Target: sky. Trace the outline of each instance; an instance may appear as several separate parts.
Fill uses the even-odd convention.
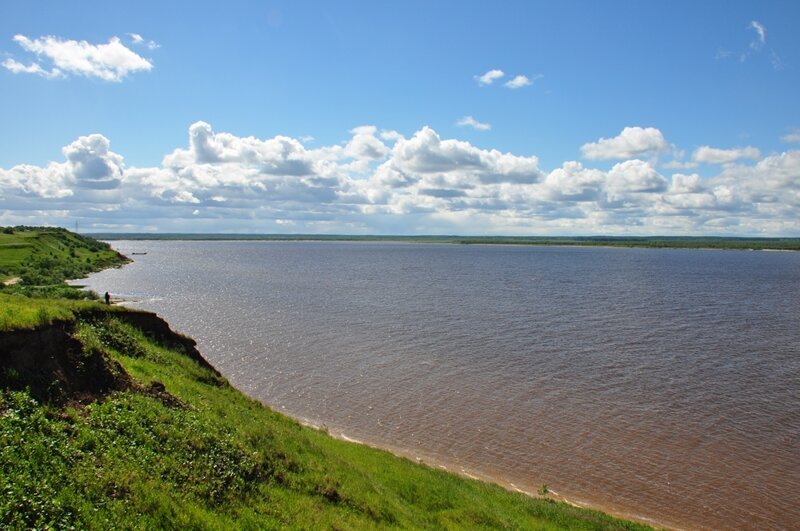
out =
[[[0,225],[57,225],[89,232],[168,232],[527,235],[665,235],[800,236],[800,2],[790,1],[375,2],[44,2],[0,1]]]

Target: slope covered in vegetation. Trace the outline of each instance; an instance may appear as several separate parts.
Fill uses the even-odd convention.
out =
[[[546,499],[533,498],[411,462],[382,451],[335,439],[275,412],[237,391],[201,357],[192,340],[175,333],[155,314],[105,306],[99,302],[36,298],[0,294],[0,315],[9,315],[0,337],[0,501],[0,527],[23,528],[325,528],[346,529],[401,528],[638,529],[642,526]]]
[[[79,278],[96,271],[126,263],[127,259],[114,250],[107,244],[60,228],[40,227],[0,227],[0,281],[8,285],[4,291],[36,296],[53,296],[75,298],[84,298],[86,293],[71,289],[64,285],[64,280]]]

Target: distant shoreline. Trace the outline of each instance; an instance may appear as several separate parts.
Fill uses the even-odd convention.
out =
[[[777,238],[658,236],[584,236],[562,237],[514,236],[392,235],[387,236],[369,235],[269,234],[189,233],[90,233],[93,238],[108,241],[121,240],[150,241],[166,240],[177,241],[276,241],[365,242],[390,242],[487,245],[548,246],[587,246],[641,248],[690,249],[754,250],[767,251],[800,251],[800,238]]]

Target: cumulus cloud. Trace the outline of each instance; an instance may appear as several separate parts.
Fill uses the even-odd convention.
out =
[[[506,82],[504,86],[511,89],[518,89],[530,85],[534,82],[524,75],[517,75],[512,79]]]
[[[692,160],[697,163],[716,164],[727,164],[743,158],[756,160],[761,157],[760,150],[752,146],[748,146],[743,148],[729,149],[720,149],[707,146],[701,146],[695,150],[692,156]]]
[[[483,74],[479,76],[475,76],[478,81],[479,85],[483,86],[492,84],[496,80],[502,78],[505,74],[502,70],[496,69],[492,69]]]
[[[308,152],[300,141],[289,137],[279,136],[263,141],[253,137],[238,137],[229,133],[215,133],[210,124],[200,121],[191,125],[189,129],[189,148],[175,150],[164,158],[164,166],[173,169],[180,168],[199,167],[203,165],[230,164],[245,166],[260,173],[274,175],[290,175],[301,176],[313,173],[313,162]]]
[[[667,151],[669,147],[660,130],[652,127],[645,128],[639,127],[625,127],[618,136],[611,138],[601,138],[597,142],[584,144],[580,149],[584,157],[591,160],[612,159],[622,159],[638,157],[647,154],[652,154]]]
[[[606,179],[606,174],[598,169],[585,168],[580,162],[570,161],[564,163],[561,168],[557,168],[548,174],[544,183],[546,187],[548,198],[554,200],[586,201],[598,199],[603,185]]]
[[[648,163],[640,160],[635,159],[615,164],[608,173],[606,187],[610,197],[614,199],[625,196],[627,194],[652,193],[665,191],[669,182]]]
[[[697,173],[689,175],[676,173],[672,177],[672,181],[670,187],[670,191],[677,194],[694,193],[701,190],[700,177]]]
[[[102,134],[94,134],[82,137],[62,149],[62,151],[67,160],[68,170],[77,185],[82,188],[103,189],[111,189],[119,186],[123,173],[123,157],[109,150],[109,142]]]
[[[345,148],[345,152],[348,156],[359,159],[382,159],[388,154],[389,150],[376,136],[377,130],[375,126],[368,125],[354,128],[350,132],[354,135]]]
[[[474,129],[483,131],[491,129],[491,125],[487,123],[480,122],[471,116],[465,116],[455,123],[457,126],[466,127],[470,127]]]
[[[127,167],[121,155],[112,151],[108,139],[98,133],[80,137],[62,149],[63,159],[41,166],[22,164],[0,171],[0,218],[6,223],[49,223],[70,225],[80,218],[82,227],[106,230],[218,231],[222,230],[363,233],[606,234],[627,233],[650,234],[678,233],[795,234],[800,230],[800,150],[773,154],[756,161],[739,157],[724,164],[717,175],[681,172],[663,176],[652,161],[633,158],[616,163],[607,171],[569,160],[548,173],[540,169],[538,157],[480,148],[457,138],[444,138],[427,126],[407,137],[369,125],[352,128],[348,141],[308,150],[298,139],[282,136],[263,139],[215,131],[209,123],[197,122],[189,127],[186,145],[167,153],[156,167]],[[628,146],[616,152],[636,151]],[[380,140],[392,140],[391,148]]]
[[[79,138],[61,150],[67,161],[60,163],[52,162],[45,167],[38,167],[30,165],[17,165],[8,170],[0,170],[0,190],[48,199],[69,197],[82,190],[89,193],[93,190],[112,190],[119,186],[123,177],[124,165],[122,156],[109,150],[109,141],[101,134],[92,134]]]
[[[477,181],[484,182],[537,182],[541,177],[541,172],[538,167],[538,158],[534,156],[528,157],[517,156],[495,150],[483,150],[463,141],[452,139],[442,140],[434,130],[425,126],[410,139],[397,141],[392,151],[392,164],[400,170],[413,174],[435,174],[452,176],[463,182]]]
[[[15,73],[30,73],[49,78],[72,75],[79,75],[98,78],[108,81],[119,82],[131,73],[151,70],[153,66],[151,62],[123,45],[118,37],[112,37],[106,44],[92,44],[85,41],[65,40],[51,35],[34,39],[19,34],[12,37],[25,51],[33,53],[36,57],[36,61],[26,66],[11,58],[4,61],[2,66]]]
[[[70,187],[70,180],[63,164],[51,163],[45,167],[40,167],[24,164],[18,165],[6,170],[0,169],[0,187],[5,197],[16,193],[25,196],[35,196],[41,198],[62,198],[74,195]]]

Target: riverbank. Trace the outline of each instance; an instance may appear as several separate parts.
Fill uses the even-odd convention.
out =
[[[73,287],[32,285],[33,270],[7,293],[0,293],[0,314],[4,318],[0,341],[0,466],[4,495],[0,503],[0,524],[12,527],[182,527],[417,528],[642,529],[646,527],[543,497],[529,497],[488,483],[466,479],[363,445],[340,440],[281,415],[238,392],[197,351],[192,340],[175,333],[156,315],[89,300],[32,297],[26,291],[67,293],[76,299],[82,297]],[[59,274],[46,267],[40,273]]]
[[[334,429],[300,418],[289,415],[305,427],[321,431],[341,441],[357,444],[378,450],[388,452],[397,457],[428,467],[459,476],[466,479],[499,486],[509,492],[516,493],[535,499],[546,499],[565,504],[574,508],[600,512],[624,520],[635,522],[644,526],[660,529],[678,529],[683,528],[676,524],[672,525],[666,522],[651,518],[645,515],[631,512],[619,507],[606,506],[571,497],[567,497],[548,486],[545,495],[541,494],[542,485],[532,485],[517,484],[499,474],[489,474],[461,466],[445,460],[440,457],[427,452],[372,442],[367,439],[354,438],[347,435],[345,431]]]

